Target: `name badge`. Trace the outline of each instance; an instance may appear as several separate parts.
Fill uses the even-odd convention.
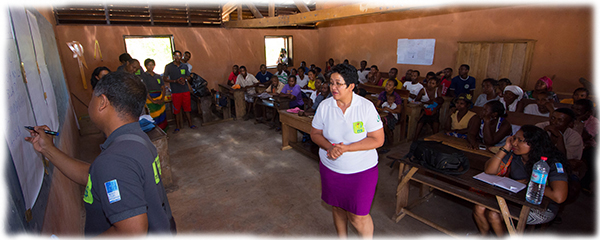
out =
[[[359,134],[364,132],[365,130],[363,124],[363,122],[361,121],[357,121],[359,122],[354,122],[353,125],[353,130],[355,134]]]
[[[564,171],[563,167],[561,163],[555,163],[556,167],[558,173],[564,173]]]
[[[180,69],[180,73],[183,75],[185,75],[185,69]]]
[[[109,181],[104,183],[107,194],[108,199],[111,204],[115,202],[117,202],[121,200],[121,198],[119,189],[116,178],[113,180]]]

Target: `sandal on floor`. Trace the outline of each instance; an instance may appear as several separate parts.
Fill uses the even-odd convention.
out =
[[[173,134],[175,134],[179,132],[181,130],[177,128],[173,131]]]
[[[197,126],[193,125],[189,127],[192,129],[197,129]]]

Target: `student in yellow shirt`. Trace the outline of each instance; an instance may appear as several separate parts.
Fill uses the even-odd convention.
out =
[[[387,86],[387,83],[389,79],[394,79],[398,82],[401,82],[397,79],[398,69],[396,68],[391,68],[388,74],[389,74],[389,78],[384,80],[382,86]],[[397,84],[396,89],[402,89],[403,85],[401,84]]]
[[[579,88],[577,88],[573,93],[572,98],[564,99],[561,100],[560,103],[571,104],[580,99],[587,99],[589,96],[589,91],[587,88],[581,87]]]

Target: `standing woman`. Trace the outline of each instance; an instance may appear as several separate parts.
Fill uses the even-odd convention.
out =
[[[151,116],[154,120],[157,126],[164,130],[166,129],[168,124],[167,122],[165,108],[165,88],[164,83],[161,76],[157,74],[153,71],[155,67],[155,60],[148,58],[143,62],[146,68],[146,72],[142,73],[141,77],[148,91],[148,94],[146,98],[146,106],[147,106]]]
[[[364,238],[372,238],[374,229],[372,218],[369,214],[376,188],[378,175],[378,155],[375,149],[382,146],[384,142],[383,126],[378,113],[372,102],[352,92],[358,86],[358,77],[356,68],[347,64],[339,64],[331,68],[330,89],[333,97],[323,100],[319,106],[312,122],[311,140],[319,146],[320,168],[323,201],[332,206],[334,224],[339,237],[347,238],[347,226],[348,220],[357,230],[359,235]]]

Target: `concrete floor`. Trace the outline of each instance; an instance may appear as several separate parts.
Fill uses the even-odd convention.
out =
[[[281,133],[271,129],[265,124],[255,124],[251,121],[237,120],[202,126],[195,130],[184,127],[178,134],[172,134],[173,124],[168,131],[170,160],[175,186],[169,190],[168,196],[180,236],[195,235],[212,235],[270,237],[336,237],[330,207],[320,199],[320,181],[317,160],[305,156],[294,150],[281,151]],[[389,167],[391,160],[380,154],[379,179],[371,213],[375,228],[375,237],[422,236],[445,236],[444,234],[408,216],[396,223],[391,219],[395,210],[395,194],[398,174],[397,165],[393,169]],[[472,203],[435,191],[434,195],[426,202],[414,208],[414,212],[462,236],[479,235],[471,215]],[[553,224],[544,232],[556,234],[595,236],[595,198],[581,193],[577,201],[565,207],[562,224]],[[101,133],[82,137],[82,158],[90,162],[99,152],[98,145],[105,141]],[[412,183],[410,190],[411,199],[417,199],[419,189],[417,184]],[[410,143],[397,146],[396,150],[404,153],[408,151]],[[350,226],[349,231],[350,238],[356,236],[356,231]],[[194,123],[200,125],[201,120],[193,115]]]

